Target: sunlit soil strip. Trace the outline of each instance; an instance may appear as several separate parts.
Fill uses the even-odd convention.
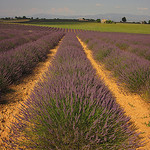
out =
[[[0,150],[6,150],[5,146],[2,146],[3,143],[4,145],[6,144],[2,142],[2,138],[5,139],[9,139],[9,133],[12,132],[11,129],[9,129],[11,122],[15,122],[15,120],[14,116],[18,114],[19,114],[19,112],[18,108],[20,108],[22,103],[27,99],[30,94],[30,93],[34,87],[44,75],[48,70],[49,66],[51,65],[51,61],[52,61],[63,38],[62,39],[59,43],[55,48],[50,50],[50,53],[46,56],[48,57],[44,62],[40,62],[35,69],[34,69],[32,74],[23,79],[23,81],[18,85],[12,85],[10,88],[16,92],[8,94],[4,97],[7,99],[8,97],[9,101],[10,101],[14,102],[6,105],[3,106],[5,107],[0,107],[0,128],[2,129],[0,133]]]
[[[126,114],[126,115],[131,117],[131,121],[133,121],[138,129],[138,131],[142,133],[142,137],[143,136],[146,143],[147,144],[143,147],[138,149],[143,150],[149,150],[150,148],[150,121],[150,109],[148,105],[143,101],[139,95],[128,93],[123,92],[123,88],[119,88],[119,87],[117,84],[115,79],[111,76],[111,72],[106,70],[105,69],[104,65],[101,64],[93,59],[92,53],[82,41],[78,38],[79,41],[83,47],[88,59],[89,59],[94,69],[95,68],[97,72],[97,74],[104,82],[105,83],[116,98],[117,103],[123,108]]]

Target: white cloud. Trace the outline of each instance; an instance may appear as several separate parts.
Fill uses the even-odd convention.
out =
[[[148,8],[137,8],[137,10],[148,10]]]
[[[104,6],[102,4],[98,3],[97,2],[96,6],[99,7]]]

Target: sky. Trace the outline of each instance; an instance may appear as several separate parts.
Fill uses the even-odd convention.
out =
[[[31,16],[37,14],[44,14],[63,15],[67,16],[74,15],[88,15],[105,14],[109,13],[122,14],[146,15],[150,16],[150,0],[0,0],[0,16],[10,17],[15,16]]]

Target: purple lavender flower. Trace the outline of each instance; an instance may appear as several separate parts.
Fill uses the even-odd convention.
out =
[[[66,34],[50,67],[46,74],[44,81],[40,81],[33,91],[28,99],[25,103],[20,112],[21,116],[18,116],[18,122],[14,123],[13,128],[15,134],[11,134],[11,141],[10,146],[16,147],[14,146],[22,145],[29,148],[44,149],[81,149],[85,148],[92,149],[135,149],[142,145],[137,134],[136,134],[135,130],[130,121],[130,118],[125,115],[123,111],[115,101],[115,99],[101,80],[96,77],[96,72],[92,67],[75,35],[71,32]],[[22,141],[18,141],[19,137],[23,131],[27,140]]]

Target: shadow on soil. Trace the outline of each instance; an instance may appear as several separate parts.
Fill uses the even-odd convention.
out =
[[[0,104],[6,104],[10,102],[10,99],[4,95],[8,94],[12,94],[16,92],[15,90],[11,89],[7,89],[3,90],[0,94],[1,94],[0,97]]]

